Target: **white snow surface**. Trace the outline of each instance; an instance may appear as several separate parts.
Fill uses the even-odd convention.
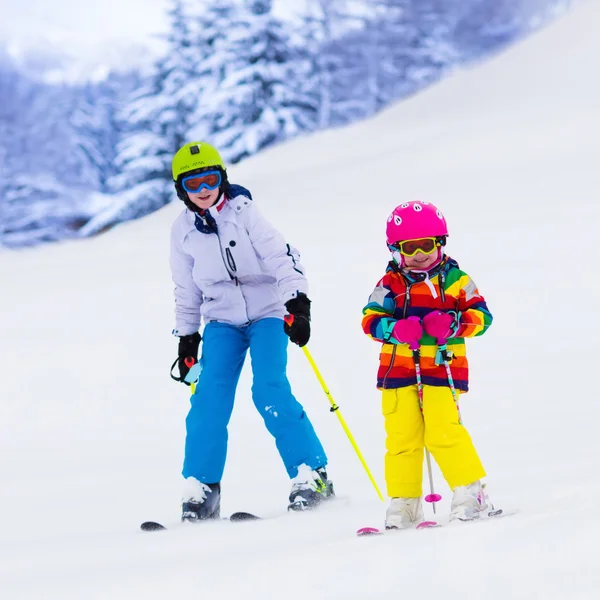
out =
[[[382,524],[386,507],[377,497],[301,351],[290,347],[290,377],[327,449],[338,500],[312,514],[286,514],[290,485],[273,443],[251,402],[249,368],[243,372],[230,429],[230,450],[223,485],[222,512],[252,511],[271,518],[260,522],[178,526],[187,389],[170,381],[167,371],[176,354],[168,254],[169,227],[181,208],[179,203],[93,239],[0,255],[0,594],[2,600],[171,598],[316,599],[418,598],[461,599],[596,599],[600,588],[597,560],[600,519],[595,508],[600,491],[597,381],[600,287],[596,266],[600,209],[600,84],[598,79],[600,3],[588,0],[558,22],[486,64],[455,76],[368,121],[276,147],[230,169],[232,179],[249,187],[267,215],[301,251],[309,274],[314,313],[311,351],[382,489],[384,440],[379,393],[374,386],[379,347],[360,328],[361,310],[389,259],[384,241],[385,219],[396,203],[412,199],[431,200],[443,210],[452,229],[448,250],[476,280],[496,318],[488,334],[470,342],[471,392],[462,398],[462,413],[488,471],[489,492],[497,505],[521,510],[515,516],[478,525],[458,525],[373,538],[355,538],[357,527]],[[174,525],[173,531],[144,534],[138,524],[150,519]],[[452,494],[436,469],[436,488],[444,497],[438,509],[446,515]]]

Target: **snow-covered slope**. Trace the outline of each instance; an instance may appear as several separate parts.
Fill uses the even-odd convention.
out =
[[[275,518],[257,524],[214,523],[150,536],[136,530],[145,518],[177,522],[187,391],[168,380],[168,368],[175,355],[170,277],[167,263],[169,227],[181,206],[177,204],[93,240],[4,255],[0,264],[0,586],[2,599],[41,598],[320,598],[433,597],[458,599],[595,598],[600,582],[596,564],[600,520],[594,510],[600,487],[597,423],[600,416],[595,379],[600,288],[595,270],[599,216],[600,85],[595,77],[600,49],[596,28],[600,6],[589,0],[556,24],[489,63],[456,76],[369,121],[274,148],[231,169],[232,180],[248,185],[266,212],[302,252],[310,277],[314,314],[311,350],[382,488],[384,440],[378,393],[374,387],[378,347],[360,332],[361,308],[388,260],[383,237],[385,219],[396,203],[416,197],[436,202],[446,214],[452,231],[448,251],[473,275],[496,317],[489,334],[470,343],[472,390],[463,400],[461,409],[489,473],[490,492],[498,505],[521,508],[519,515],[478,526],[468,525],[361,540],[352,535],[359,525],[382,523],[385,505],[378,500],[300,351],[290,349],[290,377],[327,447],[339,501],[315,514],[284,515],[289,485],[272,443],[249,399],[250,373],[243,374],[230,431],[230,453],[224,483],[223,513],[248,509]],[[444,513],[451,494],[436,470]]]

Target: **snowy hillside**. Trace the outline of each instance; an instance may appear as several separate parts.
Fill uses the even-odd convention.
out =
[[[137,528],[147,518],[177,523],[185,420],[188,404],[187,391],[169,380],[167,371],[177,351],[171,334],[173,310],[167,257],[169,227],[181,206],[176,204],[94,239],[3,255],[0,264],[0,596],[3,600],[173,598],[307,599],[434,598],[459,600],[596,599],[600,583],[596,562],[600,522],[595,506],[600,489],[598,423],[600,408],[594,386],[600,290],[594,270],[600,189],[600,84],[595,77],[600,49],[595,25],[600,17],[600,4],[587,0],[556,24],[487,64],[456,76],[371,120],[340,131],[322,133],[268,151],[230,169],[232,180],[248,186],[267,214],[303,252],[314,310],[312,352],[382,489],[384,437],[379,394],[374,386],[378,349],[360,330],[361,309],[389,259],[383,238],[387,214],[400,201],[417,198],[433,201],[445,212],[451,229],[448,251],[474,277],[496,318],[488,335],[469,343],[472,371],[471,392],[462,399],[462,414],[488,471],[489,490],[496,505],[520,508],[520,514],[494,522],[363,539],[353,536],[357,526],[382,524],[386,505],[379,501],[299,349],[290,348],[290,378],[325,444],[339,501],[313,514],[285,514],[289,482],[271,441],[250,400],[248,370],[243,373],[230,430],[230,451],[223,486],[223,513],[246,509],[274,518],[254,524],[215,523],[146,535]],[[442,513],[448,510],[451,493],[436,470]]]

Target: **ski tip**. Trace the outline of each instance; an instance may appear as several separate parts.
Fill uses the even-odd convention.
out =
[[[255,515],[251,513],[245,512],[236,512],[230,515],[229,520],[233,522],[241,522],[248,521],[261,520],[261,517]]]
[[[425,529],[439,527],[441,526],[435,521],[423,521],[416,526],[416,529]]]
[[[373,527],[362,527],[356,531],[356,535],[360,537],[364,536],[375,535],[381,535],[382,531],[377,528]]]
[[[146,532],[161,531],[166,530],[167,528],[161,524],[157,522],[149,521],[145,522],[143,522],[140,526],[141,530]]]

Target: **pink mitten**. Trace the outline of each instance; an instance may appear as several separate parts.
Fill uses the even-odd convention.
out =
[[[436,310],[427,314],[423,319],[423,327],[426,333],[435,338],[446,341],[449,338],[453,336],[455,332],[452,328],[454,321],[454,315],[444,312]]]
[[[402,343],[407,343],[411,345],[417,344],[423,334],[423,329],[419,317],[413,316],[406,319],[399,319],[394,326],[391,334],[393,338]]]

